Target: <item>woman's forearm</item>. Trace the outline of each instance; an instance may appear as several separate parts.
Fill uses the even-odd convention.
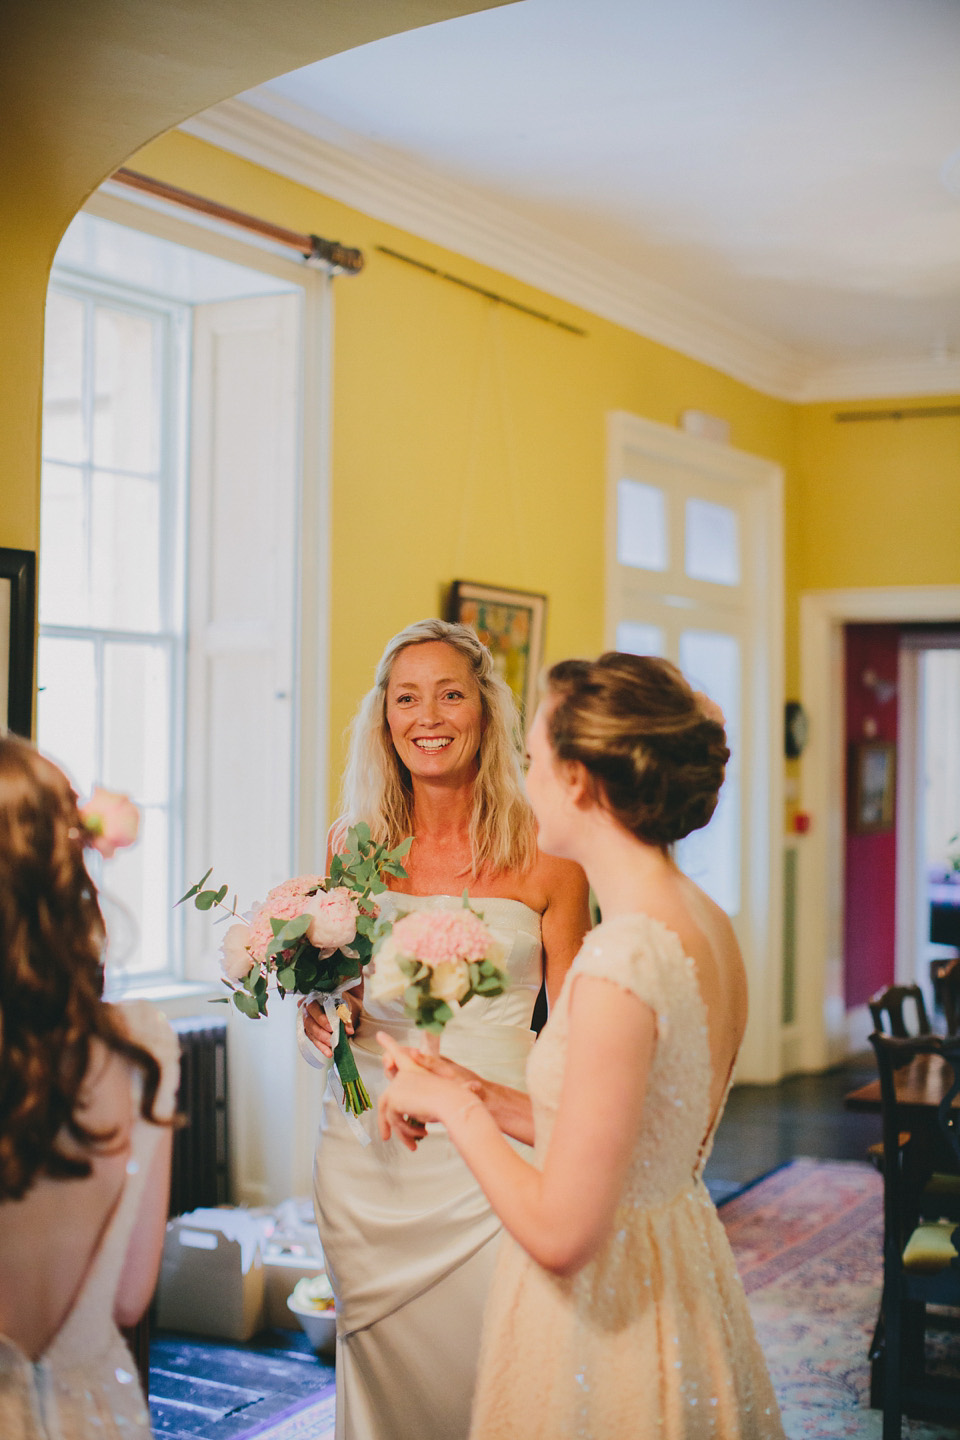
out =
[[[532,1105],[528,1094],[504,1085],[484,1081],[480,1096],[502,1133],[528,1145],[534,1144],[534,1129]]]

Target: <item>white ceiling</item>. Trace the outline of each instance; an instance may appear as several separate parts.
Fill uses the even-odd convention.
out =
[[[420,232],[447,243],[453,210],[466,231],[511,238],[470,252],[535,283],[539,275],[507,251],[540,252],[546,287],[579,301],[574,271],[606,297],[595,309],[623,320],[770,390],[795,397],[960,390],[960,0],[523,0],[507,6],[385,39],[293,72],[243,97],[247,121],[259,117],[279,147],[279,125],[342,159],[340,170],[364,168],[367,190],[383,174],[380,215],[409,227],[412,190],[419,188]],[[447,219],[431,231],[430,208]]]

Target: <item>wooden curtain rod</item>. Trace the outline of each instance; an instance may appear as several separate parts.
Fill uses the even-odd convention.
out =
[[[364,258],[361,251],[315,235],[300,233],[261,219],[122,166],[110,176],[113,181],[171,203],[202,213],[257,234],[300,252],[308,263],[320,264],[336,273],[357,274],[364,268]]]

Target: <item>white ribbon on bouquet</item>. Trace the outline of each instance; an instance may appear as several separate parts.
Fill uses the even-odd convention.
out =
[[[331,1028],[331,1051],[335,1048],[340,1036],[341,1020],[338,1008],[343,1002],[344,994],[361,983],[362,975],[343,982],[332,991],[314,991],[298,998],[297,1029],[297,1042],[300,1053],[311,1066],[324,1072],[333,1086],[334,1093],[348,1126],[357,1139],[365,1146],[370,1144],[372,1138],[366,1131],[356,1115],[346,1109],[344,1092],[332,1058],[325,1056],[306,1034],[304,1023],[304,1010],[315,1001],[320,1001]]]

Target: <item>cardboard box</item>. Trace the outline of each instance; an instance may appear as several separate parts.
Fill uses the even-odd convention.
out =
[[[264,1326],[265,1279],[257,1222],[242,1209],[204,1209],[188,1213],[167,1223],[158,1291],[157,1324],[159,1328],[200,1334],[244,1342]]]

